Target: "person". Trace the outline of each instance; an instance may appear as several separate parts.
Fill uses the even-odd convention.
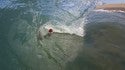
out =
[[[38,42],[40,39],[42,42],[43,38],[47,38],[50,37],[53,32],[53,29],[48,29],[48,33],[47,34],[43,36],[39,30],[38,33],[37,38]]]
[[[53,29],[49,29],[48,32],[48,36],[52,36],[50,35],[53,33]]]

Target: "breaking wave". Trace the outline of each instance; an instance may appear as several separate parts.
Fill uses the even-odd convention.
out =
[[[8,46],[7,47],[6,51],[10,50],[12,54],[7,54],[7,60],[10,60],[10,65],[5,59],[5,61],[8,65],[4,63],[2,63],[3,67],[8,68],[4,70],[66,70],[67,64],[69,62],[74,60],[77,56],[81,50],[83,46],[84,26],[86,22],[85,16],[95,7],[97,1],[95,0],[6,0],[2,2],[2,0],[1,0],[0,7],[0,17],[1,25],[3,26],[1,30],[5,30],[6,31],[1,31],[5,34],[1,37],[5,40],[7,39],[6,43],[3,44]],[[42,38],[40,38],[48,33],[47,29],[49,29],[52,28],[54,32],[50,37]],[[1,3],[5,3],[3,4],[1,6]],[[39,32],[40,30],[40,34],[39,36]],[[13,57],[11,57],[12,55],[13,53]]]

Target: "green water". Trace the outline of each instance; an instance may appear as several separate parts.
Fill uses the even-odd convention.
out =
[[[19,60],[24,67],[25,68],[27,68],[33,70],[37,69],[38,70],[65,70],[66,67],[68,62],[73,61],[77,56],[80,52],[83,46],[83,38],[75,35],[65,34],[55,33],[53,34],[49,37],[47,37],[41,40],[37,39],[37,31],[29,25],[26,23],[22,23],[24,22],[23,20],[21,24],[15,23],[11,29],[8,36],[9,42],[11,46],[11,49],[15,52],[18,57],[19,55]],[[23,26],[23,30],[22,28]],[[13,32],[14,31],[16,32]]]
[[[0,56],[1,56],[0,60],[1,64],[0,65],[0,69],[5,70],[63,70],[67,69],[67,64],[75,59],[80,52],[82,47],[83,47],[83,38],[75,35],[65,34],[54,33],[50,38],[46,38],[43,40],[38,40],[37,37],[38,33],[37,32],[40,24],[34,25],[33,22],[30,22],[31,18],[26,15],[22,15],[22,17],[21,18],[16,15],[20,14],[20,11],[11,9],[7,9],[1,11],[3,14],[0,26],[1,26],[1,30],[0,28],[1,33],[1,37],[0,41],[1,45],[0,49],[1,51]],[[47,16],[41,16],[46,20],[42,22],[45,22],[49,20],[45,17]],[[32,14],[29,14],[27,15],[32,17]],[[5,20],[6,18],[6,22]],[[11,15],[12,14],[14,15]]]
[[[61,15],[61,19],[57,17],[61,14],[55,15],[57,16],[43,15],[46,14],[43,10],[43,14],[38,13],[39,9],[34,6],[37,3],[33,0],[34,1],[28,1],[20,0],[16,2],[19,3],[25,3],[28,5],[24,7],[18,7],[15,9],[7,7],[5,8],[1,8],[0,11],[0,70],[125,70],[125,48],[124,50],[125,42],[125,34],[124,36],[125,32],[124,24],[123,24],[116,22],[109,22],[105,21],[98,23],[100,22],[96,22],[88,23],[85,27],[85,36],[83,37],[78,36],[64,33],[65,34],[59,33],[54,33],[49,37],[43,38],[42,40],[38,39],[38,31],[39,27],[43,25],[45,23],[50,20],[58,20],[62,22],[63,20],[67,19],[67,20],[67,21],[76,18],[70,14],[71,19],[68,19],[67,18],[63,19],[66,14],[69,18],[69,14],[66,12],[62,14]],[[118,16],[116,18],[120,20]],[[102,19],[104,18],[106,17],[102,17]]]
[[[125,25],[123,24],[112,22],[101,22],[99,23],[95,23],[87,25],[86,30],[87,28],[86,33],[86,35],[84,41],[85,42],[84,45],[86,46],[86,50],[83,51],[88,53],[86,53],[86,54],[92,63],[93,64],[97,66],[97,69],[95,70],[123,70],[125,69],[124,67],[125,55],[124,57],[125,53],[125,34],[124,36],[125,32],[125,28],[124,27]]]
[[[24,70],[72,70],[123,70],[124,68],[124,56],[125,52],[124,51],[124,47],[125,43],[124,42],[125,38],[124,33],[125,33],[124,29],[124,25],[116,23],[106,22],[107,23],[102,22],[102,23],[91,24],[87,24],[86,27],[86,34],[83,38],[75,35],[65,34],[54,33],[51,37],[46,38],[42,40],[38,40],[37,37],[37,29],[33,27],[25,22],[21,20],[18,21],[22,23],[23,24],[14,23],[11,26],[11,27],[8,34],[6,28],[1,30],[1,33],[3,30],[3,33],[1,35],[1,49],[0,53],[1,59],[0,57],[1,66],[0,68],[4,70],[19,70],[17,69]],[[3,27],[3,26],[6,27],[4,25],[0,25]],[[10,27],[9,25],[8,28]]]
[[[0,37],[0,41],[1,45],[0,50],[0,69],[5,70],[54,70],[124,70],[124,61],[125,63],[124,56],[125,52],[124,51],[124,47],[125,43],[124,42],[125,38],[124,34],[125,32],[124,25],[116,23],[106,22],[95,24],[87,24],[86,27],[86,34],[84,38],[75,35],[65,34],[60,34],[56,33],[54,34],[50,37],[43,40],[37,40],[37,28],[33,27],[24,20],[22,19],[17,19],[19,21],[9,20],[12,16],[7,16],[9,17],[3,16],[1,19],[4,20],[5,18],[6,17],[7,21],[2,21],[0,32],[1,30]],[[3,15],[9,15],[11,14],[7,11],[5,11],[8,12]],[[16,18],[17,17],[13,15]]]

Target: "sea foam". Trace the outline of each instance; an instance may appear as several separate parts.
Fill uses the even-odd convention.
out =
[[[98,9],[93,11],[100,12],[107,12],[108,13],[119,12],[125,13],[125,11],[119,10],[106,10],[102,9]]]
[[[41,35],[46,35],[47,34],[49,29],[53,29],[53,32],[61,33],[65,33],[74,34],[80,36],[82,36],[83,38],[84,34],[84,25],[87,23],[84,21],[87,21],[83,18],[81,18],[77,20],[73,22],[71,22],[73,23],[69,25],[63,24],[54,24],[50,22],[52,21],[50,21],[46,23],[40,27],[40,31]]]

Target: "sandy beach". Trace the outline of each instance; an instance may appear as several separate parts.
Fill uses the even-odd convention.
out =
[[[106,4],[98,6],[97,5],[96,9],[100,9],[109,10],[118,10],[125,11],[125,4]]]

